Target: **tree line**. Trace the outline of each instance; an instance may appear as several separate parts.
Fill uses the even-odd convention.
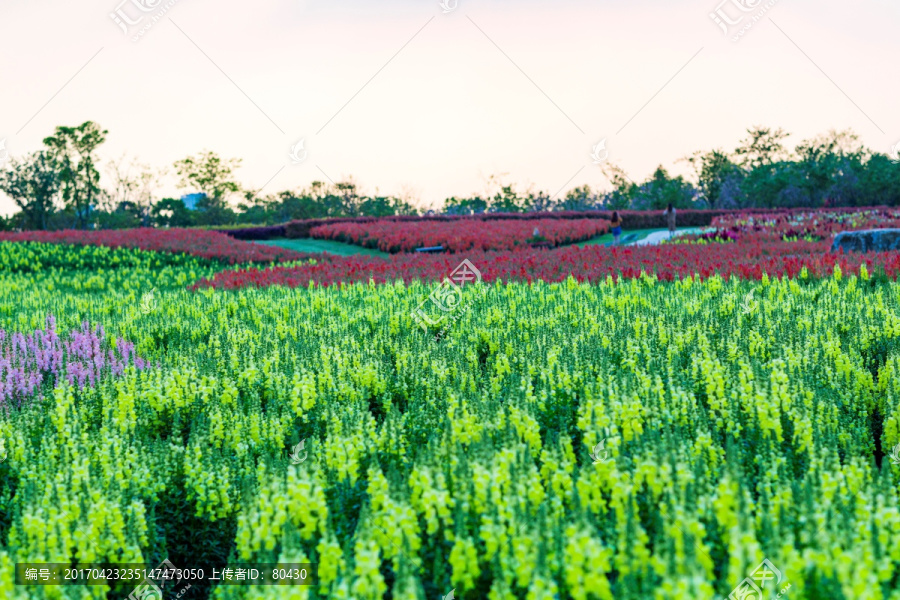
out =
[[[44,140],[42,149],[12,160],[0,173],[0,189],[13,199],[20,211],[0,223],[7,230],[38,229],[270,225],[296,219],[368,216],[413,215],[422,213],[409,198],[363,194],[353,180],[334,183],[317,181],[300,190],[287,190],[266,195],[244,188],[235,177],[242,160],[223,158],[208,150],[175,162],[171,167],[181,188],[199,195],[195,206],[189,207],[179,198],[158,198],[157,190],[168,169],[156,170],[126,157],[105,163],[108,184],[102,187],[97,152],[109,133],[91,120],[76,127],[60,126]],[[660,165],[647,180],[637,184],[618,166],[607,162],[601,165],[613,188],[602,192],[580,185],[558,198],[542,191],[520,190],[493,177],[489,181],[494,191],[461,198],[447,198],[438,213],[449,214],[575,210],[659,210],[671,204],[678,208],[702,209],[900,205],[900,161],[866,148],[851,131],[833,131],[787,148],[785,130],[754,126],[734,150],[699,151],[683,159],[694,171],[693,179],[671,175]]]

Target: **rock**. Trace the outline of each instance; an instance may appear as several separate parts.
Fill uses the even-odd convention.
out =
[[[840,247],[845,252],[879,252],[900,250],[900,229],[874,229],[859,231],[841,232],[835,237],[831,250],[836,253]]]

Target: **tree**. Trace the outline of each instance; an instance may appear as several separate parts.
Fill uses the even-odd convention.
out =
[[[751,206],[751,202],[743,189],[744,178],[742,171],[738,171],[735,175],[727,178],[723,181],[717,203],[717,208],[722,209],[742,209]]]
[[[573,188],[568,191],[563,200],[556,202],[555,210],[574,211],[581,211],[590,210],[595,208],[597,198],[588,185]]]
[[[781,141],[790,136],[780,128],[774,131],[770,128],[756,126],[748,129],[749,137],[741,141],[734,154],[739,158],[739,164],[744,168],[755,169],[765,165],[769,165],[786,157],[786,151]]]
[[[860,175],[859,188],[860,195],[867,200],[866,204],[896,206],[900,205],[900,164],[895,163],[886,155],[878,153],[873,155],[868,158]]]
[[[188,210],[182,200],[171,198],[165,198],[153,205],[150,212],[152,217],[157,225],[168,227],[185,227],[197,224],[194,220],[192,211]]]
[[[687,182],[680,176],[672,178],[660,164],[654,172],[650,179],[640,185],[632,196],[630,208],[638,210],[660,210],[666,208],[670,203],[676,208],[693,208],[696,195],[696,191],[691,184]]]
[[[371,197],[365,196],[360,205],[360,212],[362,216],[370,216],[377,217],[399,215],[414,215],[418,214],[418,210],[408,202],[392,196],[379,196]]]
[[[95,166],[97,161],[95,151],[106,139],[107,132],[90,120],[76,127],[56,126],[55,135],[44,138],[43,143],[47,146],[50,159],[58,173],[62,188],[62,198],[66,205],[75,212],[77,226],[86,227],[92,206],[102,190],[99,185],[100,174]]]
[[[315,197],[307,191],[298,193],[291,191],[282,191],[273,198],[271,205],[277,216],[277,221],[284,222],[296,219],[302,220],[307,219],[320,218],[328,215],[322,209],[322,205],[316,201]]]
[[[462,198],[452,197],[445,200],[445,204],[442,213],[450,215],[459,215],[480,214],[486,212],[488,205],[488,201],[478,196],[470,198]]]
[[[498,191],[490,201],[490,212],[515,213],[525,211],[524,200],[526,199],[521,198],[512,185],[505,185]]]
[[[47,228],[48,218],[54,212],[54,206],[58,199],[61,186],[60,178],[51,159],[45,151],[39,151],[29,154],[23,159],[12,159],[7,170],[0,172],[0,187],[20,208],[25,218],[25,228],[43,230]]]
[[[821,206],[827,204],[831,206],[846,206],[869,203],[859,192],[859,175],[864,169],[864,162],[869,154],[852,131],[839,131],[831,130],[827,134],[799,143],[795,150],[798,157],[797,166],[802,170],[803,184],[813,206]]]
[[[536,192],[529,190],[523,201],[523,209],[527,212],[539,212],[552,210],[557,203],[553,199],[547,192],[541,191]],[[587,189],[587,185],[583,187]]]
[[[275,212],[277,201],[269,196],[260,197],[257,192],[249,190],[244,190],[244,202],[238,203],[238,222],[246,224],[269,224],[271,217]]]
[[[346,181],[329,184],[315,180],[308,189],[304,189],[299,195],[300,204],[306,206],[315,216],[311,218],[338,217],[353,217],[360,216],[363,198],[359,195],[356,183],[351,179]]]
[[[241,187],[234,179],[233,170],[239,167],[242,159],[222,159],[215,152],[205,151],[197,155],[174,162],[174,166],[177,174],[180,178],[179,187],[189,189],[206,194],[206,198],[197,205],[198,209],[216,213],[223,213],[227,208],[227,200],[230,195],[241,191]]]
[[[262,201],[267,205],[274,215],[275,219],[281,222],[297,219],[309,219],[339,216],[350,216],[346,211],[355,211],[357,204],[355,198],[355,184],[348,182],[341,184],[342,190],[321,181],[313,181],[309,187],[297,192],[289,190],[280,192],[273,197],[269,197]]]
[[[361,200],[356,183],[351,179],[344,182],[339,181],[332,186],[325,199],[330,216],[351,217],[355,217],[360,216],[360,208]]]
[[[732,188],[729,184],[739,183],[743,176],[743,172],[723,150],[716,149],[705,153],[698,151],[686,160],[691,163],[697,174],[700,198],[704,201],[709,209],[714,209],[721,206],[725,192]]]
[[[779,161],[752,169],[741,182],[741,191],[749,201],[750,205],[755,208],[766,208],[815,206],[815,200],[809,194],[809,190],[805,184],[804,173],[794,161]]]
[[[601,169],[605,176],[609,179],[613,186],[613,190],[603,196],[602,206],[608,210],[621,210],[630,208],[638,191],[638,186],[630,179],[622,168],[608,162],[602,165]]]
[[[835,155],[843,158],[852,157],[863,159],[870,154],[861,143],[858,136],[850,130],[838,131],[833,129],[826,133],[809,140],[804,140],[796,147],[795,151],[801,159],[809,156],[820,157],[830,155]]]
[[[162,172],[152,171],[149,166],[139,163],[133,157],[130,161],[124,155],[118,159],[108,162],[106,170],[112,182],[112,188],[104,191],[104,198],[103,207],[110,212],[117,211],[133,212],[140,222],[145,227],[150,225],[154,190],[158,185]]]

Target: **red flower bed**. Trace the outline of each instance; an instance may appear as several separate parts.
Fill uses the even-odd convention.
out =
[[[718,228],[718,234],[732,237],[752,236],[772,242],[784,240],[809,238],[813,240],[821,240],[830,239],[842,231],[887,228],[900,228],[900,212],[895,209],[856,209],[852,211],[839,211],[828,210],[797,212],[790,214],[777,213],[737,214],[717,217],[713,221],[713,226]]]
[[[900,253],[892,252],[844,255],[830,252],[833,235],[840,231],[900,225],[900,211],[858,211],[854,213],[821,211],[789,214],[753,215],[741,214],[716,222],[728,228],[718,230],[709,243],[690,243],[702,236],[685,236],[676,243],[653,246],[608,248],[600,246],[568,247],[547,251],[526,248],[509,251],[471,251],[464,254],[481,272],[484,281],[562,281],[570,275],[579,281],[599,281],[611,275],[614,279],[638,277],[642,272],[655,273],[660,280],[669,281],[692,275],[707,278],[717,273],[727,278],[761,279],[765,272],[770,277],[797,277],[805,268],[809,277],[831,276],[837,264],[845,275],[859,274],[860,265],[865,263],[870,274],[882,274],[893,280],[900,274]],[[371,257],[334,257],[330,261],[293,268],[275,267],[264,271],[252,269],[217,274],[212,280],[201,280],[194,288],[209,286],[227,289],[267,285],[305,286],[314,281],[319,285],[370,280],[380,283],[401,279],[405,281],[444,279],[459,263],[462,257],[445,255],[405,255],[386,259]]]
[[[771,277],[796,277],[805,266],[810,277],[831,276],[835,265],[840,265],[843,274],[858,273],[860,264],[866,262],[869,273],[876,273],[878,266],[893,280],[900,272],[900,253],[856,255],[833,254],[808,242],[790,242],[779,248],[758,244],[673,245],[613,248],[592,246],[581,249],[573,247],[551,251],[523,250],[508,252],[483,252],[467,254],[467,258],[481,271],[484,281],[561,281],[572,275],[578,282],[603,280],[609,275],[615,279],[638,277],[641,272],[655,273],[660,280],[669,281],[695,274],[704,279],[716,274],[759,280],[765,272]],[[218,273],[212,280],[201,280],[194,288],[210,286],[225,289],[235,289],[247,286],[283,285],[288,287],[307,286],[312,281],[325,286],[337,283],[373,280],[380,283],[401,279],[405,281],[443,279],[460,263],[459,256],[408,255],[387,260],[373,257],[336,257],[330,261],[290,268],[250,269]]]
[[[452,252],[466,252],[476,250],[511,250],[518,247],[526,247],[535,230],[553,246],[590,239],[608,231],[610,225],[606,220],[592,219],[564,220],[558,219],[532,219],[528,220],[462,221],[411,221],[403,222],[384,220],[366,223],[340,223],[316,226],[310,230],[311,237],[346,242],[393,253],[412,251],[420,247],[443,246],[445,250]]]
[[[162,252],[181,253],[212,260],[216,260],[231,264],[242,263],[268,263],[304,259],[313,256],[285,249],[237,240],[218,232],[195,229],[164,229],[142,228],[141,229],[89,231],[75,230],[49,231],[30,231],[18,233],[0,233],[0,241],[32,241],[48,243],[107,246],[112,248],[125,247]]]

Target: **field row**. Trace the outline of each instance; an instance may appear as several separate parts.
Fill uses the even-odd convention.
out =
[[[900,306],[895,286],[855,277],[750,282],[687,278],[668,284],[646,275],[618,284],[465,284],[440,336],[412,316],[440,286],[412,284],[190,291],[173,286],[142,302],[152,280],[135,273],[129,301],[104,288],[75,291],[76,272],[6,274],[0,284],[0,317],[7,332],[45,336],[49,314],[59,335],[103,325],[103,350],[124,342],[143,362],[84,386],[46,380],[30,402],[16,403],[0,420],[4,461],[0,466],[0,591],[6,598],[103,598],[103,588],[29,588],[12,585],[13,562],[155,562],[166,556],[175,562],[318,562],[319,585],[285,594],[282,588],[220,587],[213,594],[219,600],[259,598],[437,598],[454,590],[457,598],[679,599],[724,597],[765,558],[780,570],[794,600],[829,598],[900,599],[900,506],[890,452],[900,441]],[[64,293],[39,293],[51,276]]]

